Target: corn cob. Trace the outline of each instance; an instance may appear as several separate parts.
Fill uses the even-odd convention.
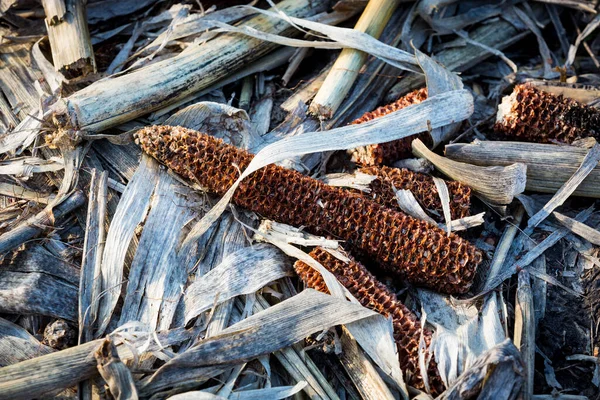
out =
[[[240,184],[232,199],[235,204],[253,211],[267,218],[294,226],[304,226],[309,232],[320,235],[329,235],[345,241],[351,246],[372,257],[392,273],[415,284],[434,288],[442,292],[455,294],[467,292],[472,283],[476,269],[481,260],[481,252],[468,242],[453,234],[448,235],[437,227],[385,207],[342,189],[332,187],[294,171],[272,164],[252,174]],[[183,127],[154,126],[139,130],[136,134],[136,141],[144,151],[164,164],[177,174],[222,196],[252,160],[253,155],[213,137]]]
[[[354,149],[351,151],[354,162],[364,165],[376,165],[389,164],[399,159],[410,157],[412,154],[411,144],[414,139],[419,138],[429,147],[431,147],[432,140],[428,132],[413,135],[394,141],[383,143],[370,145]],[[417,104],[427,99],[427,88],[423,88],[412,92],[402,97],[395,102],[378,108],[376,110],[366,113],[361,117],[352,122],[351,124],[360,124],[389,114],[404,108],[410,105]]]
[[[398,203],[393,188],[397,190],[403,189],[411,191],[425,211],[434,211],[430,213],[433,218],[439,221],[443,219],[442,205],[435,185],[432,178],[428,175],[404,169],[385,167],[372,166],[359,169],[363,173],[378,177],[369,185],[371,193],[363,193],[370,199],[389,208],[398,209]],[[471,192],[470,188],[455,181],[447,182],[450,198],[451,219],[458,219],[466,217],[470,214],[470,198]]]
[[[560,142],[569,144],[578,139],[589,137],[600,139],[600,112],[597,108],[588,106],[572,99],[566,98],[542,91],[530,84],[520,84],[515,87],[513,92],[510,96],[506,96],[499,107],[495,127],[495,131],[505,136],[525,141],[544,143],[551,143]]]
[[[387,317],[392,316],[394,336],[397,345],[400,365],[403,370],[411,374],[408,380],[409,384],[419,389],[423,389],[424,385],[419,366],[419,354],[418,345],[422,334],[428,349],[432,334],[428,329],[422,327],[418,319],[384,284],[380,282],[361,264],[353,260],[349,263],[345,263],[321,248],[316,248],[309,254],[335,276],[363,306],[371,309]],[[297,261],[294,267],[300,278],[305,282],[306,286],[325,293],[329,293],[323,279],[319,273],[301,261]],[[445,389],[434,360],[432,360],[428,369],[428,376],[432,394],[439,394]]]

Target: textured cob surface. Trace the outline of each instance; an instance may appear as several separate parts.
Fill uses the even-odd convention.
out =
[[[424,385],[419,366],[419,352],[418,345],[422,334],[428,349],[432,334],[428,329],[422,327],[418,319],[384,284],[380,282],[361,264],[352,260],[348,263],[341,261],[326,251],[320,248],[316,248],[309,254],[334,275],[337,279],[363,306],[371,309],[387,317],[391,315],[394,332],[394,338],[397,344],[399,359],[401,367],[409,376],[408,383],[419,389],[423,389]],[[305,282],[306,286],[325,293],[329,293],[323,279],[319,273],[301,261],[297,261],[294,267],[300,278]],[[439,394],[445,389],[439,374],[434,359],[428,366],[428,380],[433,394]]]
[[[526,141],[545,143],[552,143],[556,142],[569,143],[581,138],[590,137],[600,139],[600,112],[597,108],[588,106],[574,100],[542,91],[530,84],[520,84],[515,87],[513,92],[510,96],[506,96],[499,107],[495,127],[496,132],[508,137]]]
[[[425,133],[409,136],[405,138],[389,142],[374,144],[354,149],[351,152],[354,161],[363,165],[377,165],[388,164],[400,159],[410,157],[412,154],[411,144],[414,139],[419,138],[430,147],[432,143],[430,135],[426,131]],[[427,99],[427,87],[414,91],[402,97],[395,102],[378,108],[376,110],[366,113],[361,117],[352,122],[351,124],[361,124],[386,115],[404,108],[410,105],[417,104]]]
[[[439,221],[443,221],[443,213],[441,201],[436,187],[431,176],[425,174],[413,172],[406,169],[392,168],[384,166],[361,167],[360,172],[378,177],[369,186],[372,192],[363,194],[375,202],[397,210],[398,203],[393,189],[399,190],[403,189],[411,191],[419,203],[426,211],[430,211],[433,218]],[[452,220],[469,216],[471,191],[469,187],[456,182],[446,182],[450,196],[450,208]]]
[[[233,203],[258,213],[267,218],[294,226],[303,226],[311,233],[331,236],[345,241],[351,246],[372,257],[392,273],[415,284],[431,287],[439,291],[453,294],[466,292],[472,284],[476,269],[481,260],[481,252],[468,242],[453,234],[448,235],[437,227],[390,209],[345,190],[329,186],[319,181],[279,166],[270,165],[252,174],[240,184],[233,197]],[[183,177],[221,195],[225,193],[254,156],[215,138],[186,128],[165,126],[154,126],[139,130],[136,134],[136,141],[143,150]]]

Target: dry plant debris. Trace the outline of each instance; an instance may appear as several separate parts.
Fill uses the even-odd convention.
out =
[[[420,138],[426,143],[431,144],[431,136],[427,132],[417,135],[413,135],[402,139],[378,144],[374,144],[354,149],[352,151],[353,160],[361,164],[368,165],[387,165],[399,159],[410,157],[412,154],[411,143],[414,138]],[[427,88],[423,88],[414,91],[387,105],[379,107],[373,111],[369,111],[359,118],[353,121],[352,124],[361,124],[386,115],[404,108],[413,104],[418,104],[427,98]]]
[[[598,0],[459,1],[455,0],[260,0],[249,3],[241,0],[1,0],[0,9],[0,399],[62,398],[171,399],[476,399],[600,399],[600,113],[600,6]]]
[[[504,98],[500,105],[495,126],[495,130],[509,138],[514,138],[519,140],[543,143],[566,143],[570,144],[580,139],[592,137],[600,140],[600,111],[595,107],[590,107],[575,100],[543,91],[530,84],[516,85],[512,94]]]
[[[346,262],[340,260],[326,250],[316,247],[309,255],[316,260],[335,276],[338,281],[364,306],[372,309],[387,317],[391,315],[394,331],[394,338],[397,344],[401,368],[410,374],[411,378],[408,383],[419,389],[423,389],[424,385],[419,366],[419,341],[424,338],[427,347],[429,347],[432,333],[428,329],[424,329],[415,315],[403,304],[396,297],[387,286],[378,281],[362,264],[353,260]],[[320,274],[301,261],[297,261],[294,266],[295,270],[308,287],[327,293],[328,289]],[[435,362],[433,359],[428,367],[428,379],[433,388],[432,393],[439,394],[443,392],[444,386],[439,376]]]
[[[411,171],[404,168],[394,168],[382,166],[380,167],[364,167],[359,170],[364,173],[378,178],[369,183],[370,193],[364,194],[374,201],[393,209],[398,207],[395,191],[401,189],[411,191],[419,203],[425,210],[429,210],[435,219],[442,221],[443,217],[442,204],[437,189],[431,176],[426,174]],[[461,219],[470,215],[471,189],[467,186],[455,181],[447,182],[450,198],[449,205],[452,219]]]
[[[472,283],[477,267],[482,259],[481,252],[468,242],[454,234],[447,235],[439,228],[365,199],[360,195],[335,188],[296,172],[274,165],[270,165],[253,174],[240,185],[233,198],[234,203],[257,213],[266,218],[296,226],[304,226],[313,233],[347,241],[348,245],[374,258],[388,271],[412,283],[436,289],[444,293],[455,294],[467,292]],[[211,136],[181,127],[161,126],[151,126],[135,132],[136,140],[143,150],[188,180],[221,195],[225,194],[242,170],[246,169],[252,159],[252,155]]]

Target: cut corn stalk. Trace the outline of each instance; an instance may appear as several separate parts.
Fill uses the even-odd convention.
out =
[[[359,71],[364,64],[367,58],[367,53],[353,49],[344,49],[338,57],[322,86],[311,104],[310,109],[311,112],[323,118],[331,118],[337,110],[352,87],[358,75]],[[364,32],[378,39],[397,6],[399,2],[395,0],[370,0],[354,29],[361,32]]]
[[[330,186],[296,172],[274,165],[268,166],[252,174],[240,184],[233,196],[233,203],[251,210],[267,218],[295,226],[305,226],[310,233],[329,235],[347,241],[349,245],[371,256],[391,272],[415,284],[427,286],[446,293],[465,293],[471,286],[477,266],[481,260],[481,252],[468,242],[453,234],[447,235],[441,229],[365,199],[360,195]],[[154,126],[140,129],[136,134],[136,141],[143,150],[183,177],[220,195],[225,194],[239,175],[251,163],[252,155],[213,137],[180,127]]]
[[[423,389],[424,385],[419,366],[419,341],[422,334],[428,347],[430,343],[432,334],[428,329],[422,328],[420,321],[384,284],[380,282],[361,264],[352,260],[347,263],[338,259],[324,249],[316,247],[309,255],[316,260],[336,277],[362,305],[375,311],[387,317],[391,316],[394,332],[394,338],[397,345],[401,368],[410,375],[407,383],[419,389]],[[329,293],[326,285],[320,274],[302,261],[297,261],[294,267],[300,278],[305,282],[306,286],[325,293]],[[439,394],[444,390],[444,386],[439,375],[434,361],[429,364],[428,372],[429,382],[434,394]]]
[[[590,150],[584,147],[546,144],[499,141],[483,141],[470,143],[457,143],[445,146],[445,152],[447,157],[452,160],[482,166],[507,166],[517,162],[526,165],[526,190],[535,192],[548,193],[556,193],[569,179],[577,170]],[[600,198],[600,166],[596,166],[576,189],[572,195],[587,197]]]
[[[86,1],[72,0],[43,0],[42,2],[46,15],[45,22],[48,33],[55,70],[60,72],[68,79],[74,78],[96,72],[96,64],[87,23]]]
[[[553,143],[558,142],[570,144],[579,139],[590,137],[600,139],[600,112],[597,108],[588,106],[575,100],[543,91],[530,84],[522,84],[516,86],[512,94],[504,98],[499,108],[495,126],[495,131],[507,137],[520,140],[543,143]]]

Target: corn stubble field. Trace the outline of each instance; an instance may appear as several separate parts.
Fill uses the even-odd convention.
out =
[[[1,0],[0,11],[0,399],[577,399],[600,399],[600,211],[600,110],[600,7],[595,0],[483,1],[429,0],[356,0],[208,1],[148,0]]]

